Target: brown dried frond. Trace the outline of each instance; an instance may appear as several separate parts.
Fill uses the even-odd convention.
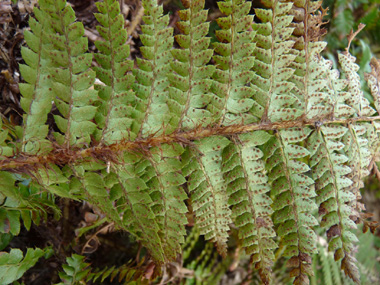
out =
[[[349,54],[349,50],[351,43],[356,36],[365,26],[364,24],[360,23],[358,27],[358,29],[355,33],[352,28],[348,36],[347,37],[348,41],[348,45],[343,53],[343,54],[347,55]]]
[[[316,15],[313,15],[310,21],[307,33],[308,33],[308,39],[311,41],[319,41],[321,37],[322,37],[327,33],[327,29],[322,27],[322,26],[327,24],[330,21],[324,21],[323,19],[328,13],[328,7],[326,8],[321,7],[319,11],[318,11]]]

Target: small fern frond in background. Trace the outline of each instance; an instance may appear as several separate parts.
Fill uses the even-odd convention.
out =
[[[28,248],[24,257],[23,252],[19,249],[11,249],[10,253],[4,252],[0,252],[0,268],[1,276],[0,280],[1,284],[10,284],[22,277],[25,272],[36,264],[38,260],[42,257],[49,258],[53,254],[53,250],[50,248],[42,249],[44,250],[38,248],[34,249]]]
[[[105,280],[111,281],[116,280],[121,284],[122,281],[124,285],[125,284],[147,284],[147,282],[143,282],[135,283],[134,280],[140,279],[142,272],[141,272],[126,264],[124,266],[117,268],[113,267],[100,269],[96,268],[96,269],[91,268],[89,263],[84,262],[84,256],[74,254],[70,257],[66,258],[67,264],[62,265],[64,271],[59,273],[59,278],[60,276],[62,282],[56,285],[73,284],[81,284],[90,282],[104,284]]]
[[[49,212],[54,214],[55,218],[59,218],[61,212],[55,204],[55,200],[53,195],[45,192],[41,192],[39,188],[29,185],[29,181],[25,181],[16,183],[16,178],[14,174],[3,172],[1,172],[0,186],[3,188],[0,194],[1,203],[0,210],[0,222],[2,226],[0,230],[0,233],[9,233],[15,236],[19,234],[22,226],[21,221],[22,219],[24,227],[28,230],[31,228],[32,222],[37,225],[39,225],[41,220],[46,220]]]
[[[342,273],[340,266],[341,266],[340,262],[336,262],[332,253],[326,250],[326,242],[323,238],[319,238],[317,245],[319,253],[313,256],[315,263],[315,279],[319,283],[311,282],[312,285],[321,284],[330,284],[334,285],[349,284],[356,284]],[[379,241],[378,237],[373,236],[369,233],[364,234],[359,232],[358,234],[358,238],[360,242],[359,245],[357,257],[357,265],[360,272],[361,284],[378,283],[380,279],[376,273],[380,267],[376,260],[379,258],[379,252],[373,249],[373,245],[377,239]]]
[[[202,243],[199,229],[195,225],[189,234],[186,238],[185,242],[183,245],[183,265],[190,274],[184,279],[184,284],[188,285],[197,284],[218,284],[221,280],[225,271],[227,270],[228,265],[231,261],[229,257],[221,261],[218,253],[214,250],[211,242]],[[197,248],[202,245],[201,250]],[[195,253],[197,257],[193,257]]]

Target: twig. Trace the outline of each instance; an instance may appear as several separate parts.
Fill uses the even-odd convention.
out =
[[[358,30],[355,32],[354,33],[352,28],[348,36],[347,37],[348,41],[348,45],[345,50],[345,53],[348,54],[349,52],[349,50],[351,43],[356,36],[365,26],[365,24],[360,23],[358,27]]]
[[[100,229],[90,237],[82,248],[81,254],[85,253],[85,250],[88,246],[89,248],[89,243],[93,240],[97,239],[97,235],[101,233],[102,232],[107,231],[105,232],[110,231],[110,228],[114,226],[114,222],[111,223],[105,226]]]
[[[132,34],[140,23],[144,14],[144,8],[145,7],[141,6],[127,30],[127,33],[128,37],[132,35]]]

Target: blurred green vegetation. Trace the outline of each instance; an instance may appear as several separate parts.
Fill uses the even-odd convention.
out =
[[[329,22],[325,26],[328,32],[324,38],[328,43],[325,53],[327,57],[331,59],[335,58],[338,51],[343,51],[348,45],[347,35],[350,33],[351,29],[357,30],[359,24],[363,22],[366,26],[356,37],[351,45],[350,52],[357,57],[357,63],[359,64],[361,72],[369,72],[369,62],[372,56],[380,57],[380,0],[324,0],[323,7],[328,9],[328,15],[324,20]]]

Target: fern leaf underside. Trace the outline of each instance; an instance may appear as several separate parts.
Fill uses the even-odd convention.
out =
[[[33,187],[43,192],[69,198],[86,200],[98,207],[115,226],[129,232],[147,248],[157,264],[171,262],[180,254],[189,210],[193,213],[199,232],[215,244],[220,254],[226,255],[228,235],[232,221],[238,230],[242,245],[266,285],[271,282],[271,266],[279,255],[286,257],[295,284],[308,284],[312,274],[312,255],[317,252],[315,227],[325,228],[329,248],[348,277],[358,284],[359,276],[352,250],[357,239],[351,231],[359,220],[363,206],[359,201],[363,178],[368,175],[368,164],[378,155],[380,70],[378,61],[372,60],[372,73],[366,75],[373,99],[367,99],[361,89],[355,59],[347,51],[338,55],[344,77],[320,53],[326,44],[319,40],[323,14],[319,12],[321,3],[317,1],[296,1],[264,0],[263,7],[253,10],[257,21],[250,15],[251,3],[240,0],[219,1],[218,6],[225,16],[218,19],[217,41],[210,45],[209,26],[203,0],[184,0],[178,27],[181,33],[173,37],[173,28],[168,27],[169,18],[155,0],[143,0],[144,13],[141,40],[141,55],[135,68],[129,57],[126,30],[117,0],[97,2],[100,40],[95,43],[98,50],[94,57],[88,51],[83,25],[75,21],[74,10],[63,0],[41,0],[24,38],[29,47],[22,50],[26,64],[19,67],[26,82],[19,86],[23,96],[21,104],[25,112],[23,126],[17,128],[15,141],[3,124],[0,135],[0,190],[3,195],[16,199],[17,189],[21,187],[22,177],[11,173],[31,173]],[[50,130],[46,118],[54,106],[58,111],[54,116],[56,128]],[[10,213],[7,218],[18,220],[19,213]],[[331,279],[331,272],[325,271],[325,278]],[[94,85],[95,76],[103,83]],[[91,69],[93,58],[98,63]],[[179,48],[173,48],[175,38]]]

